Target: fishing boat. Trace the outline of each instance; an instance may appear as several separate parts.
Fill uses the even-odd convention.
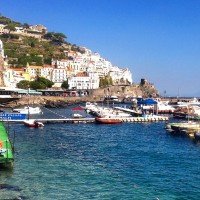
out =
[[[45,125],[43,123],[33,119],[26,119],[28,120],[24,120],[24,125],[30,127],[39,128],[37,127],[42,127]]]
[[[199,123],[189,121],[189,122],[172,123],[167,124],[166,128],[169,130],[171,130],[172,133],[180,135],[187,135],[191,136],[191,133],[194,137],[194,132],[200,129],[200,125]]]
[[[11,143],[9,139],[8,134],[6,130],[5,126],[3,122],[0,122],[0,164],[1,168],[12,168],[13,166],[14,159],[13,154],[13,149]]]
[[[105,124],[117,124],[122,123],[122,119],[116,119],[108,118],[104,118],[96,117],[95,120],[96,123]]]

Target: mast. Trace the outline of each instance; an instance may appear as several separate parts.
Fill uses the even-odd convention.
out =
[[[28,88],[28,121],[30,119],[29,114],[30,116],[30,112],[29,108],[30,104],[29,106],[30,102],[30,101],[29,97],[30,98],[29,94],[30,88]]]

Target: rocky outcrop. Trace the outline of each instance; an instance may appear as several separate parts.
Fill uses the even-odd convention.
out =
[[[142,95],[142,91],[140,89],[138,85],[115,85],[117,86],[113,86],[105,87],[90,91],[90,94],[94,96],[111,96],[116,95],[114,96],[124,97],[128,95],[133,96],[140,96]]]
[[[156,89],[153,84],[151,84],[146,81],[144,83],[142,82],[138,85],[122,85],[112,86],[101,88],[95,90],[91,90],[89,93],[93,96],[103,97],[106,96],[117,96],[122,98],[128,96],[134,96],[136,97],[141,96],[146,98],[151,97],[157,97],[159,96],[159,92]]]
[[[146,79],[141,79],[140,88],[141,92],[142,90],[142,96],[145,98],[152,97],[156,98],[154,97],[160,97],[159,93],[156,88],[155,88],[153,84],[149,83]]]

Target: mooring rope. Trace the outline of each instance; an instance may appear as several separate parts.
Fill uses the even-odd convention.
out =
[[[49,111],[58,116],[62,117],[66,119],[66,117],[55,112],[50,110],[51,109],[49,109],[45,107],[44,108]]]

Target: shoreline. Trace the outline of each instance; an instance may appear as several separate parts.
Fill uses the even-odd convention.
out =
[[[37,96],[33,95],[35,96],[23,96],[18,100],[14,101],[4,104],[1,105],[1,107],[11,107],[9,108],[15,107],[29,105],[39,105],[44,106],[48,104],[52,104],[65,105],[65,106],[75,104],[89,102],[94,102],[101,103],[104,101],[104,97],[102,96],[89,96],[73,97],[53,96]],[[161,98],[162,101],[169,101],[169,104],[176,104],[178,100],[188,100],[188,98],[178,98],[180,99],[174,98]],[[119,100],[122,101],[124,97],[119,97]],[[191,99],[192,101],[192,98]],[[130,103],[131,105],[131,102]]]
[[[54,96],[24,96],[19,99],[19,100],[7,103],[7,104],[2,105],[2,107],[11,107],[9,108],[15,107],[29,105],[39,105],[44,106],[50,104],[57,104],[62,106],[63,105],[69,105],[81,103],[84,103],[88,101],[93,102],[102,102],[104,98],[102,97],[93,97],[89,96],[83,97],[72,97]]]

